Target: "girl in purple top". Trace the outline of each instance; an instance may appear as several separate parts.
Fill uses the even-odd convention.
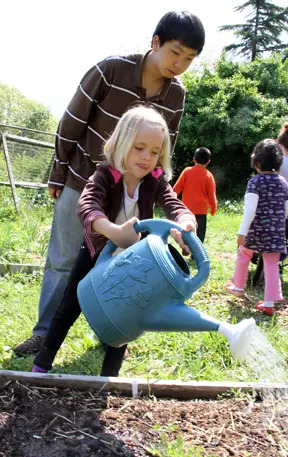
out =
[[[256,306],[257,310],[269,315],[274,315],[274,302],[283,299],[281,283],[278,264],[281,254],[286,255],[286,246],[285,225],[288,214],[288,185],[284,178],[278,174],[283,160],[283,153],[277,141],[270,139],[265,139],[256,145],[251,156],[251,166],[259,173],[248,181],[245,197],[244,214],[238,233],[238,243],[239,247],[235,271],[231,282],[225,285],[227,292],[239,297],[244,296],[244,290],[247,282],[248,272],[248,265],[255,250],[263,254],[265,285],[264,301],[259,301]]]

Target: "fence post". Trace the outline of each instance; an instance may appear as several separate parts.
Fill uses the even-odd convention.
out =
[[[11,165],[9,153],[6,140],[5,134],[1,134],[5,159],[10,182],[13,199],[16,211],[19,216],[20,212],[19,206],[18,204],[18,200],[16,192],[16,188]]]

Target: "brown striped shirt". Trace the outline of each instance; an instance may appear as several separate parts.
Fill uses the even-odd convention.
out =
[[[124,57],[118,56],[109,57],[94,66],[85,74],[78,87],[59,124],[56,136],[56,153],[48,183],[52,187],[61,188],[65,185],[77,191],[82,191],[88,181],[89,176],[93,175],[97,163],[103,160],[103,145],[113,130],[118,120],[125,111],[136,102],[145,101],[153,105],[165,118],[169,128],[172,145],[174,147],[177,137],[179,125],[184,108],[185,96],[185,91],[181,82],[175,78],[166,80],[160,93],[150,98],[146,98],[146,91],[142,86],[142,64],[148,53],[144,55],[138,54]]]

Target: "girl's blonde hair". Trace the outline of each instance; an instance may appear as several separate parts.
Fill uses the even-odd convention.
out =
[[[162,168],[165,174],[165,178],[168,182],[172,176],[172,170],[170,156],[170,140],[169,131],[166,123],[161,114],[151,107],[142,105],[129,109],[119,120],[110,138],[109,138],[104,146],[104,154],[109,164],[124,174],[127,170],[125,165],[127,156],[137,134],[142,126],[147,123],[153,124],[159,128],[159,126],[164,130],[164,141],[159,155],[158,166]]]

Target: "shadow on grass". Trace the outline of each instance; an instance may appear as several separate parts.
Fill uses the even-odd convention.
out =
[[[257,325],[265,323],[276,325],[279,317],[277,313],[278,305],[276,305],[276,313],[272,316],[266,315],[256,310],[256,305],[260,298],[254,299],[248,296],[242,298],[230,297],[232,298],[226,301],[229,307],[229,313],[231,317],[232,322],[239,322],[244,319],[253,317]]]

